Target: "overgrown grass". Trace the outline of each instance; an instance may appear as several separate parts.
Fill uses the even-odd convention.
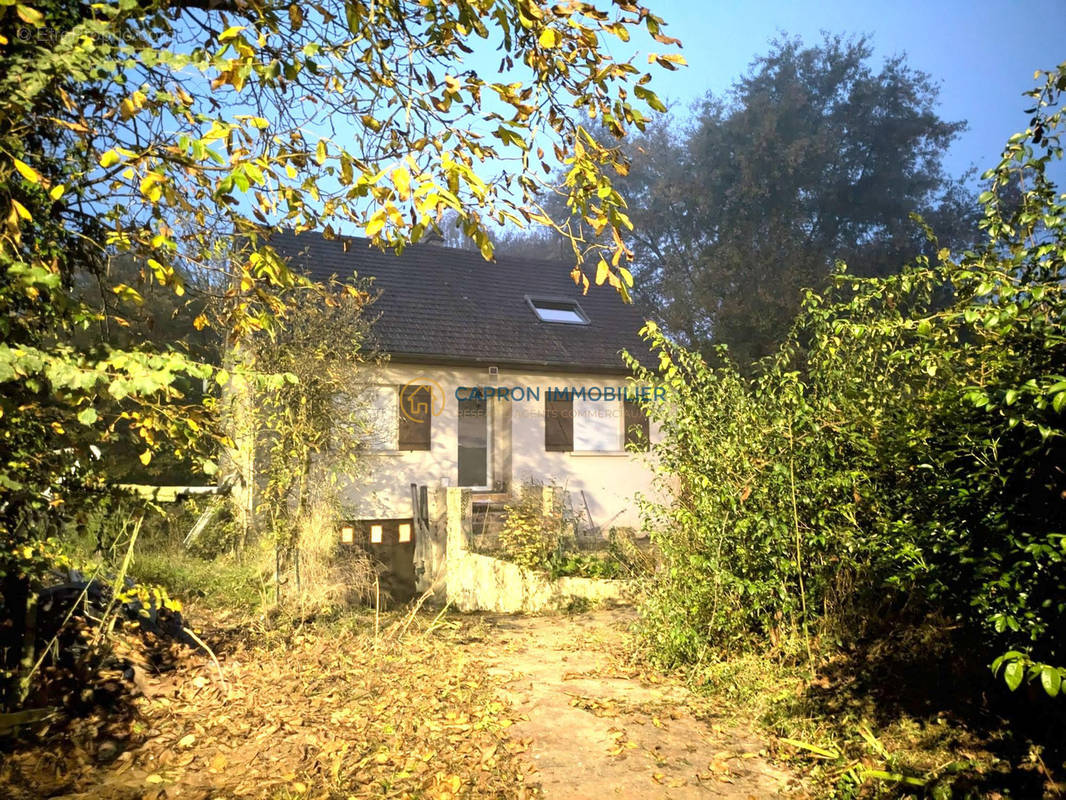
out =
[[[140,584],[160,586],[184,604],[243,613],[271,610],[280,603],[299,617],[331,615],[343,610],[387,600],[377,589],[377,570],[364,555],[338,551],[335,516],[329,507],[316,508],[297,524],[296,546],[285,547],[278,562],[270,532],[263,532],[237,556],[235,527],[223,510],[192,544],[184,542],[209,500],[190,500],[174,503],[149,504],[137,498],[117,493],[104,496],[94,509],[80,519],[65,534],[66,551],[83,572],[104,574],[109,580],[121,571],[133,546],[126,576]]]
[[[178,598],[186,605],[202,605],[214,609],[230,609],[234,611],[251,612],[270,601],[272,595],[269,575],[264,576],[257,565],[248,561],[242,562],[229,554],[208,560],[175,548],[147,547],[136,554],[129,574],[139,583],[164,585],[172,596]]]
[[[205,501],[186,501],[178,503],[148,504],[139,499],[117,493],[105,496],[93,511],[77,521],[64,537],[67,551],[76,565],[89,574],[99,572],[109,578],[119,572],[127,557],[131,543],[133,549],[126,577],[140,584],[163,586],[169,595],[187,604],[249,612],[259,608],[268,596],[270,571],[264,569],[265,560],[259,552],[251,552],[239,559],[224,547],[218,546],[221,522],[203,537],[210,545],[192,549],[184,545],[183,540],[203,509]]]
[[[754,720],[768,740],[770,751],[802,776],[803,790],[817,798],[982,798],[989,797],[1046,798],[1066,796],[1066,759],[1062,711],[1034,692],[1023,715],[1018,713],[1018,699],[984,673],[974,673],[964,658],[950,655],[961,646],[943,626],[923,625],[877,639],[811,665],[802,658],[781,658],[782,646],[689,667],[684,674],[701,697],[707,717]]]
[[[552,559],[549,565],[549,573],[553,578],[574,576],[578,577],[608,579],[616,579],[622,577],[622,569],[620,564],[614,559],[612,554],[607,552],[566,552]]]

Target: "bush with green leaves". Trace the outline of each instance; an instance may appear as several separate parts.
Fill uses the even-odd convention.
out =
[[[558,552],[565,525],[565,513],[557,503],[550,508],[545,507],[543,487],[535,482],[530,482],[520,488],[517,498],[506,504],[504,522],[499,539],[500,545],[507,558],[525,568],[535,570],[548,570],[554,557]]]
[[[551,560],[550,567],[550,574],[552,578],[565,577],[575,577],[605,579],[617,579],[621,577],[622,567],[618,561],[614,559],[611,553],[595,553],[569,552],[560,554]]]
[[[760,640],[810,642],[824,632],[839,640],[861,636],[869,623],[899,618],[902,610],[947,616],[980,645],[973,657],[997,659],[1012,690],[1027,677],[1055,696],[1066,674],[1066,434],[1066,205],[1047,173],[1049,163],[1062,157],[1060,100],[1066,88],[1066,63],[1035,92],[1030,129],[1010,139],[1000,164],[986,175],[991,188],[981,196],[987,240],[980,249],[955,256],[942,249],[935,260],[922,259],[888,279],[858,279],[840,267],[825,293],[809,292],[788,341],[749,378],[728,365],[710,368],[699,355],[677,347],[652,324],[644,331],[661,358],[658,371],[638,370],[642,379],[666,382],[672,402],[649,405],[648,412],[664,433],[659,450],[660,478],[673,493],[670,504],[644,506],[664,559],[643,608],[644,630],[659,661],[698,662]]]

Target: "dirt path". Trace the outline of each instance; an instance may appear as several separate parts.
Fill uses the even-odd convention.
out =
[[[682,688],[625,663],[624,631],[632,616],[623,611],[601,611],[577,616],[397,618],[380,632],[372,616],[351,616],[328,625],[246,631],[234,626],[216,628],[212,637],[222,670],[201,652],[180,650],[171,670],[148,670],[131,685],[109,676],[116,689],[114,701],[0,747],[0,797],[18,800],[54,799],[173,800],[424,797],[439,800],[610,798],[766,798],[778,796],[788,777],[760,756],[760,743],[751,733],[693,711],[706,706]]]
[[[528,754],[540,772],[536,777],[547,800],[618,798],[764,798],[780,796],[789,777],[760,755],[761,744],[750,732],[698,719],[689,711],[691,695],[681,687],[663,685],[620,662],[621,642],[633,614],[616,609],[573,616],[486,618],[487,630],[477,655],[490,665],[489,672],[505,680],[500,692],[524,719],[510,729],[514,737],[528,742]]]

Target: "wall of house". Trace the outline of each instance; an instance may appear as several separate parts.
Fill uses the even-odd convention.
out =
[[[489,407],[492,443],[492,488],[503,492],[529,479],[555,483],[568,490],[574,510],[584,516],[586,500],[594,524],[604,529],[614,526],[639,526],[639,514],[634,498],[637,492],[651,494],[651,473],[648,454],[630,454],[622,449],[623,414],[621,401],[603,401],[593,405],[575,400],[574,446],[601,446],[611,440],[616,445],[607,451],[546,452],[544,445],[544,398],[547,388],[627,386],[626,378],[589,374],[538,373],[501,368],[494,381],[487,368],[420,365],[393,363],[376,370],[368,382],[384,387],[434,382],[444,397],[443,409],[431,422],[431,449],[427,451],[401,451],[394,449],[395,432],[387,431],[393,442],[377,442],[385,448],[368,454],[365,473],[352,480],[341,493],[346,513],[352,519],[412,517],[410,483],[434,486],[458,486],[458,403],[455,391],[462,387],[515,387],[540,389],[540,399],[492,400]],[[658,430],[651,428],[651,442],[658,440]]]

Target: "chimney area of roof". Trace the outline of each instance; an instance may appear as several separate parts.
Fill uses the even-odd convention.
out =
[[[422,244],[440,247],[444,246],[445,240],[443,235],[440,231],[431,229],[422,237],[421,242]]]

